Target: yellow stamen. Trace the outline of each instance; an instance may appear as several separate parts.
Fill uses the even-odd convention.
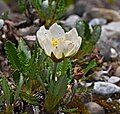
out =
[[[52,39],[52,44],[55,48],[56,44],[57,46],[58,40],[55,40],[53,37]]]
[[[65,38],[60,38],[56,40],[53,38],[52,39],[52,44],[54,47],[57,46],[58,42],[61,41],[65,41]]]

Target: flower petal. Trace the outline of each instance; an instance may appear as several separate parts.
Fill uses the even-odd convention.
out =
[[[50,40],[48,39],[44,39],[46,40],[43,40],[42,44],[42,48],[43,48],[46,54],[46,55],[51,56],[51,52],[53,52],[54,48],[52,45]]]
[[[36,35],[37,33],[37,38],[39,43],[42,48],[43,48],[42,44],[43,40],[52,38],[51,34],[49,30],[46,30],[44,26],[40,27],[41,28],[37,31]]]
[[[66,32],[66,40],[69,40],[76,43],[78,42],[78,34],[76,29],[74,28],[72,29],[68,32]]]
[[[75,50],[76,45],[70,41],[67,41],[63,42],[64,46],[64,50],[63,50],[65,57],[68,57],[74,54],[75,52],[76,54],[76,48]]]
[[[65,38],[65,33],[62,27],[56,23],[52,25],[49,30],[50,30],[51,33],[53,38],[57,39],[60,38]]]
[[[56,57],[57,59],[61,59],[63,56],[65,48],[63,44],[64,43],[60,43],[59,41],[58,46],[55,47],[53,51],[53,53]]]
[[[66,33],[66,40],[72,41],[76,46],[77,51],[80,47],[82,40],[83,39],[79,36],[78,35],[77,31],[74,27],[73,29]]]

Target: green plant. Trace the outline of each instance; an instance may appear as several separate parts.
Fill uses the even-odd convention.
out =
[[[46,35],[50,32],[47,30],[48,33],[41,32],[39,33],[38,31],[37,40],[38,40],[35,45],[35,49],[32,53],[29,48],[21,37],[18,42],[18,47],[14,47],[16,46],[8,40],[5,44],[5,52],[10,64],[13,69],[13,79],[15,83],[16,87],[14,89],[8,84],[8,80],[3,76],[0,81],[0,84],[2,88],[3,93],[0,97],[2,104],[3,102],[4,109],[4,113],[9,114],[13,113],[15,101],[19,99],[24,101],[32,105],[38,106],[40,105],[39,100],[39,99],[34,96],[34,93],[39,90],[40,87],[44,92],[45,98],[43,101],[44,102],[42,106],[48,114],[49,113],[57,113],[58,111],[65,112],[65,111],[70,112],[74,111],[73,112],[77,110],[77,107],[70,109],[63,109],[65,110],[60,109],[61,105],[63,105],[67,103],[71,100],[74,95],[74,94],[78,88],[77,84],[77,80],[72,78],[72,65],[69,57],[75,55],[80,47],[81,43],[81,39],[77,34],[76,30],[74,29],[67,33],[68,37],[66,39],[64,38],[59,37],[59,39],[58,40],[55,35],[60,36],[57,32],[58,31],[54,31],[52,39],[47,39],[46,39]],[[83,42],[81,52],[81,57],[83,53],[84,54],[89,53],[93,48],[93,46],[88,44],[94,43],[94,45],[97,40],[99,36],[100,32],[100,28],[98,26],[94,29],[92,30],[95,31],[91,33],[86,22],[82,22],[81,24],[80,21],[76,27],[80,36],[83,37]],[[96,60],[93,60],[89,62],[83,71],[85,76],[87,74],[89,70],[96,66]],[[69,97],[66,98],[66,91],[68,84],[70,84],[71,80],[74,80],[73,89],[72,87],[72,92]],[[54,47],[51,50],[47,50],[49,46],[48,47],[49,44]],[[44,41],[42,38],[41,41],[38,37],[40,35],[45,37]],[[55,51],[58,45],[61,47],[61,45],[64,45],[61,49],[60,47],[59,50]],[[74,47],[70,50],[68,49],[69,43]],[[89,51],[85,51],[86,47],[90,47]],[[46,46],[46,42],[43,42],[47,40],[50,40]],[[63,30],[60,26],[56,25],[58,27]],[[76,42],[72,39],[75,38]],[[51,51],[51,54],[49,54],[49,51]],[[73,35],[74,37],[69,37]],[[66,49],[67,50],[62,50],[62,49]],[[60,46],[59,44],[60,42],[61,44]],[[77,44],[77,46],[75,45],[73,44]],[[83,80],[85,80],[84,77]],[[46,32],[45,28],[44,29]],[[63,35],[65,34],[64,32]],[[24,113],[26,112],[21,112]]]
[[[48,27],[54,23],[62,17],[64,13],[65,9],[65,0],[27,0],[27,1],[25,4],[22,0],[18,0],[18,2],[20,9],[24,12],[28,6],[31,6],[36,10],[37,14],[37,15],[42,23],[44,23],[46,27]]]

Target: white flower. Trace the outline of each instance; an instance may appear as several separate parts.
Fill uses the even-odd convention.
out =
[[[65,33],[62,27],[56,23],[55,23],[48,29],[50,30],[45,29],[44,25],[43,27],[42,25],[39,30],[37,32],[37,38],[39,43],[41,47],[45,51],[46,55],[50,56],[55,62],[55,60],[57,61],[61,60],[65,57],[70,57],[76,54],[80,47],[81,43],[82,40],[80,36],[78,36],[78,34],[75,28],[74,28],[68,32]]]

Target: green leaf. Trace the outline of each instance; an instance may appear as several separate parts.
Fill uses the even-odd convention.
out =
[[[13,79],[16,83],[17,85],[19,82],[20,76],[20,72],[17,70],[16,69],[13,73]]]
[[[101,31],[101,26],[99,25],[97,25],[93,27],[93,31],[91,37],[91,39],[90,39],[92,43],[92,44],[96,44],[96,43],[100,37]]]
[[[82,36],[80,37],[84,38],[85,32],[85,28],[84,21],[78,21],[76,25],[76,28],[79,36]]]
[[[19,83],[15,92],[14,99],[15,100],[16,100],[20,93],[22,86],[24,82],[22,74],[21,73]]]
[[[96,60],[92,60],[84,70],[83,71],[85,75],[90,69],[91,69],[97,65]]]
[[[22,12],[24,12],[26,10],[25,3],[24,5],[23,0],[18,0],[18,5]]]
[[[18,54],[16,47],[12,44],[14,43],[12,43],[8,41],[8,42],[5,43],[5,52],[13,69],[16,70],[18,69],[19,71],[21,66],[20,63],[19,58],[17,54]]]
[[[24,92],[20,93],[22,99],[28,103],[35,105],[39,105],[39,101],[38,103],[37,98]]]
[[[76,28],[79,36],[82,36],[80,37],[84,38],[84,40],[89,40],[89,39],[91,35],[89,26],[87,22],[83,20],[82,20],[78,21],[78,23],[76,24]]]
[[[58,80],[55,85],[54,92],[54,96],[55,96],[59,99],[60,98],[65,94],[67,87],[67,79],[65,75],[63,76],[61,76]]]
[[[31,0],[33,6],[38,10],[40,10],[42,2],[42,0]]]
[[[48,94],[46,99],[45,104],[44,106],[47,111],[50,112],[50,113],[55,111],[56,110],[56,106],[59,104],[60,100],[65,94],[67,87],[67,80],[66,76],[61,76],[58,80],[57,82],[51,80],[48,90]]]
[[[46,97],[46,89],[44,83],[41,78],[42,77],[38,76],[38,80],[41,85],[45,95]]]
[[[19,54],[17,55],[19,55],[19,59],[23,66],[24,66],[24,64],[28,62],[31,58],[31,53],[28,47],[25,42],[22,38],[20,38],[18,44],[18,50]]]
[[[1,84],[4,94],[6,100],[9,101],[10,104],[10,87],[9,87],[7,79],[3,76],[2,79],[2,84]]]
[[[58,3],[57,12],[57,16],[56,14],[57,18],[58,19],[62,16],[63,16],[65,9],[65,0],[59,0]]]
[[[63,61],[58,64],[58,72],[60,72],[60,76],[63,75],[67,75],[67,76],[69,79],[72,74],[72,65],[69,59],[64,59]]]

